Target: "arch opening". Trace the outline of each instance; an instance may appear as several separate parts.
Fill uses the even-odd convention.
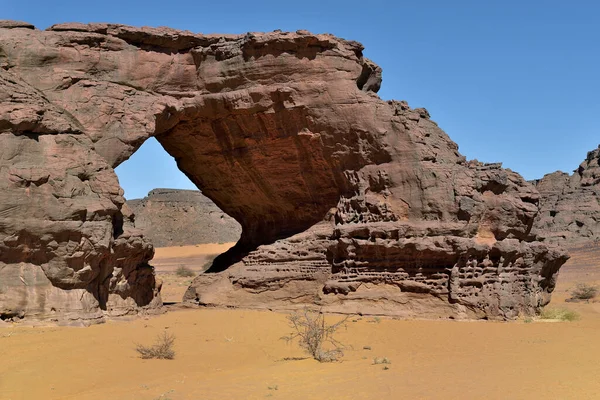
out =
[[[322,220],[332,208],[336,207],[343,193],[354,190],[338,164],[340,159],[331,155],[336,145],[329,137],[323,137],[329,128],[315,123],[305,106],[285,106],[286,96],[276,93],[269,108],[252,110],[232,110],[231,99],[202,105],[177,114],[170,113],[169,117],[178,121],[170,128],[156,135],[156,139],[174,159],[180,171],[222,210],[240,223],[242,230],[240,239],[235,246],[217,257],[207,273],[221,272],[238,262],[261,245],[269,244],[305,231]]]
[[[155,268],[156,273],[163,278],[163,282],[168,284],[171,279],[177,277],[190,279],[185,274],[197,275],[205,271],[216,257],[238,242],[241,232],[240,224],[224,212],[200,191],[189,178],[179,170],[175,161],[154,138],[150,138],[134,152],[130,158],[118,166],[115,170],[125,194],[126,204],[123,208],[123,217],[134,225],[155,246],[155,256],[151,263]],[[170,288],[164,295],[167,303],[177,298],[172,296]]]

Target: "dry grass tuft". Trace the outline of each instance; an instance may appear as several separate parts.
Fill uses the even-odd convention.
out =
[[[540,313],[540,319],[549,320],[572,321],[579,320],[579,314],[573,311],[565,309],[557,308],[548,308],[550,309],[545,309]]]
[[[139,344],[136,345],[136,351],[140,354],[142,359],[174,359],[175,353],[173,349],[173,345],[176,337],[172,334],[170,334],[165,331],[157,337],[155,344],[150,346],[146,346]]]
[[[348,316],[334,324],[326,324],[324,316],[322,312],[316,312],[305,309],[290,314],[287,318],[294,331],[288,336],[281,337],[287,341],[292,341],[297,338],[301,347],[316,360],[320,362],[330,362],[337,361],[344,355],[343,350],[345,346],[333,337],[333,336],[340,327],[345,326]],[[330,348],[328,349],[323,348],[327,343]]]

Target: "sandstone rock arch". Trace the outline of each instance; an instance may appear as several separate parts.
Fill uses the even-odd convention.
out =
[[[198,277],[184,299],[205,304],[258,307],[291,307],[310,302],[335,310],[429,316],[512,317],[520,313],[529,314],[548,302],[559,267],[566,259],[564,252],[545,246],[531,229],[537,211],[538,191],[515,173],[495,165],[467,162],[447,135],[430,120],[426,109],[412,109],[404,102],[384,102],[375,94],[381,83],[381,69],[363,56],[361,44],[327,35],[276,32],[241,35],[202,35],[162,28],[138,28],[108,24],[60,24],[41,32],[22,22],[0,23],[0,170],[2,190],[0,208],[0,314],[78,319],[150,310],[160,305],[159,289],[147,266],[153,252],[126,209],[113,168],[128,158],[148,137],[155,136],[181,169],[213,202],[243,225],[242,238],[233,250],[217,259],[211,273]]]

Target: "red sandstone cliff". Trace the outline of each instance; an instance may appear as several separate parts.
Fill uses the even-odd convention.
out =
[[[570,175],[559,171],[546,175],[541,179],[533,181],[540,193],[540,211],[535,222],[535,228],[542,232],[547,241],[573,247],[594,243],[600,241],[600,148],[589,152],[586,158],[574,172]]]
[[[0,315],[76,319],[135,312],[159,306],[158,288],[147,265],[153,249],[132,225],[113,169],[131,155],[149,136],[155,136],[181,169],[216,205],[242,225],[241,239],[231,251],[217,258],[210,272],[197,278],[186,294],[186,301],[217,305],[284,308],[317,303],[330,310],[418,316],[458,316],[507,318],[535,312],[549,301],[558,270],[567,257],[563,252],[540,242],[530,231],[538,210],[539,193],[519,175],[494,164],[467,162],[447,135],[430,119],[426,109],[412,109],[404,102],[384,102],[375,94],[381,83],[381,69],[363,56],[360,43],[303,31],[217,35],[203,35],[163,28],[138,28],[108,24],[58,24],[43,32],[17,22],[0,22]]]

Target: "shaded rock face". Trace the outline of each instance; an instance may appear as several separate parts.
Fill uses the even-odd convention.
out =
[[[533,182],[540,193],[540,211],[535,221],[535,228],[541,232],[548,242],[559,243],[568,246],[579,246],[600,240],[600,148],[588,152],[586,158],[572,175],[567,174],[559,171],[546,175],[542,178]]]
[[[191,190],[165,189],[154,189],[143,199],[128,200],[126,204],[130,207],[135,216],[135,227],[143,231],[145,236],[156,247],[191,245],[206,243],[218,243],[237,242],[241,233],[241,227],[236,221],[221,210],[209,199],[199,191]]]
[[[447,135],[436,126],[425,109],[412,109],[404,102],[383,102],[375,93],[381,85],[381,69],[363,56],[361,44],[327,35],[276,32],[241,35],[201,35],[164,28],[137,28],[107,24],[60,24],[41,32],[23,23],[1,23],[0,28],[0,141],[0,173],[5,174],[0,202],[0,313],[43,314],[127,312],[137,307],[153,307],[159,300],[156,283],[145,271],[153,249],[133,226],[133,217],[124,203],[113,168],[128,158],[148,137],[155,136],[182,171],[221,209],[240,223],[243,232],[237,245],[216,259],[209,272],[196,278],[183,300],[207,305],[286,308],[318,303],[324,310],[426,317],[473,317],[506,318],[533,313],[549,301],[558,271],[567,258],[564,252],[541,243],[531,231],[539,199],[537,190],[515,173],[494,164],[467,162]],[[22,282],[26,270],[40,280],[38,292],[30,292]],[[82,293],[81,301],[68,297],[74,290]]]

